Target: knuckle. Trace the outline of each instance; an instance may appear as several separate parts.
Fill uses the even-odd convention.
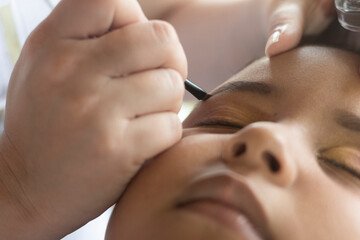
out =
[[[173,113],[169,113],[168,115],[167,113],[166,123],[164,123],[165,128],[164,133],[169,135],[167,136],[169,143],[172,142],[174,142],[173,143],[180,139],[182,130],[182,127],[181,122],[177,114]],[[171,131],[166,131],[166,127],[170,130]]]
[[[139,30],[139,24],[135,23],[136,24],[129,25],[119,29],[114,30],[107,34],[96,40],[96,46],[91,48],[96,58],[104,59],[108,59],[112,57],[116,57],[122,64],[126,61],[126,57],[135,52],[139,45],[138,46],[139,39],[143,39]]]
[[[180,45],[180,50],[175,53],[177,54],[173,56],[174,65],[175,63],[176,65],[176,70],[178,70],[181,75],[184,79],[187,77],[188,73],[187,61],[185,53]]]
[[[65,76],[63,75],[69,72],[72,72],[72,70],[77,64],[74,58],[74,54],[71,52],[67,51],[63,51],[55,54],[54,54],[48,63],[49,64],[48,69],[56,76]]]
[[[64,83],[76,79],[75,75],[84,68],[86,57],[83,53],[82,48],[72,42],[56,41],[51,42],[46,34],[46,31],[40,28],[31,33],[25,44],[23,51],[24,57],[24,61],[31,59],[33,61],[28,61],[32,68],[37,70],[31,74],[36,75],[36,78],[28,78],[29,81],[32,81],[44,90],[55,87],[55,89],[60,86],[64,85]]]
[[[172,107],[172,110],[177,112],[181,107],[184,94],[185,90],[184,83],[184,81],[182,77],[179,72],[176,71],[171,69],[166,69],[168,70],[165,70],[168,76],[168,89],[172,94],[171,93],[172,99],[171,103]]]
[[[180,42],[178,40],[176,43],[172,44],[172,46],[167,48],[166,54],[167,54],[166,60],[163,66],[163,67],[170,68],[177,70],[185,80],[188,71],[187,66],[187,61],[185,53]]]
[[[52,86],[57,87],[63,85],[76,79],[75,75],[79,73],[83,67],[84,61],[83,63],[82,54],[77,54],[77,51],[72,48],[70,49],[65,47],[63,48],[60,47],[60,49],[51,53],[51,54],[47,55],[47,58],[42,67],[44,76],[42,79],[45,80],[46,86]]]
[[[149,21],[156,39],[158,40],[162,43],[168,43],[172,41],[177,40],[177,36],[176,32],[174,28],[170,23],[163,21],[157,20]]]
[[[99,141],[97,147],[97,155],[105,160],[109,160],[116,159],[120,156],[122,158],[129,158],[129,150],[124,142],[124,133],[127,126],[127,121],[118,121],[117,124],[106,124],[107,127],[100,128],[99,129],[98,139]],[[116,131],[113,130],[116,125]],[[108,127],[111,125],[113,127]]]
[[[36,55],[39,48],[42,44],[42,41],[35,32],[34,32],[30,34],[30,35],[26,41],[24,46],[24,50],[28,56],[32,56]]]
[[[182,77],[179,72],[176,71],[172,69],[168,69],[166,70],[165,70],[168,75],[169,83],[170,81],[170,86],[169,86],[171,89],[172,90],[180,92],[180,93],[184,91],[184,81]]]
[[[146,20],[145,16],[140,7],[138,7],[138,5],[134,6],[131,13],[132,19],[128,21],[131,23],[134,23],[143,21],[145,18]]]
[[[49,37],[46,32],[46,29],[43,29],[44,27],[40,25],[40,26],[31,33],[26,40],[23,51],[25,51],[28,56],[32,56],[36,55],[40,53],[39,49],[43,49],[48,43]]]

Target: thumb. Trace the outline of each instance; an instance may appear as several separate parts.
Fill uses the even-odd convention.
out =
[[[270,13],[269,30],[269,37],[266,45],[265,52],[267,56],[273,56],[281,53],[291,49],[297,46],[302,38],[305,20],[304,19],[304,7],[302,3],[292,3],[286,2],[280,4],[273,8],[274,9],[272,13]]]
[[[96,36],[100,36],[113,29],[121,27],[135,22],[146,21],[146,18],[139,4],[136,0],[62,0],[43,24],[49,32],[53,33],[57,36],[64,38],[71,38],[82,39]]]

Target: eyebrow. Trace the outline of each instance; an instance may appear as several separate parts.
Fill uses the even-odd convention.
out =
[[[336,112],[335,119],[337,123],[337,124],[349,130],[360,132],[360,117],[350,112],[342,110],[339,110]]]
[[[249,92],[264,96],[273,94],[276,89],[274,85],[262,82],[238,81],[236,82],[230,82],[215,90],[211,95],[211,97],[226,92]],[[335,119],[336,123],[346,129],[353,131],[360,132],[360,117],[348,111],[342,110],[337,110],[335,114]]]
[[[212,96],[218,95],[225,92],[229,93],[230,92],[248,92],[253,93],[264,96],[272,94],[274,92],[275,88],[274,86],[267,83],[261,82],[242,81],[238,81],[236,82],[230,82],[215,90],[211,95]]]

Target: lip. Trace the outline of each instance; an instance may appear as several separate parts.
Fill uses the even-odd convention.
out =
[[[267,220],[263,208],[248,184],[242,176],[229,170],[214,172],[198,177],[190,186],[185,193],[184,197],[179,200],[178,208],[196,213],[209,218],[247,239],[252,240],[264,240],[271,239]]]

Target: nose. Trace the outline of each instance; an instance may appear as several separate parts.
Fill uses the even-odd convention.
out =
[[[273,123],[258,123],[260,122],[250,125],[235,134],[225,143],[223,155],[223,161],[232,168],[244,174],[248,174],[259,173],[265,177],[274,184],[283,187],[288,187],[295,181],[297,173],[295,157],[289,145],[293,142],[288,140],[292,139],[289,132]]]

